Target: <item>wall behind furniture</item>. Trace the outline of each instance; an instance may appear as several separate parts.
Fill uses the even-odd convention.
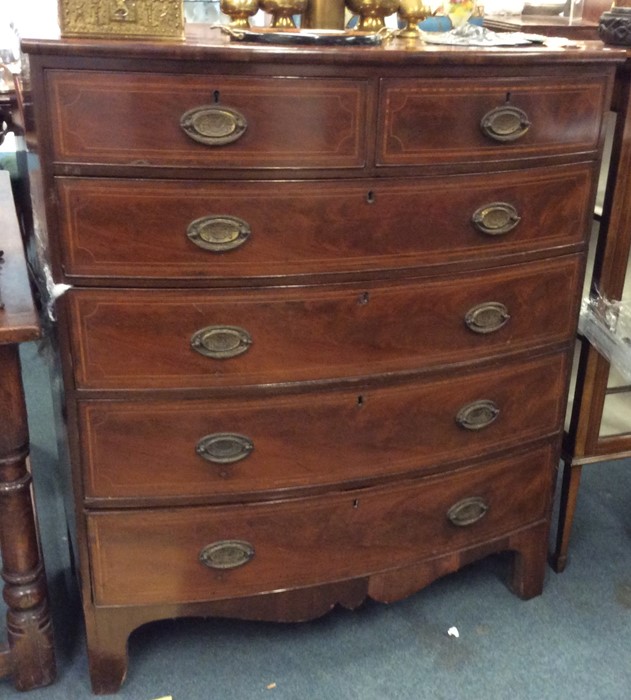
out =
[[[57,0],[2,0],[2,8],[0,12],[0,22],[4,24],[14,23],[21,36],[49,33],[51,28],[58,26],[57,13]]]

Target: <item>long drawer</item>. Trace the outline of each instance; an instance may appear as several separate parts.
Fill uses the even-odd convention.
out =
[[[402,283],[272,289],[226,291],[222,290],[148,290],[74,289],[67,293],[76,387],[87,389],[194,388],[238,386],[344,378],[409,371],[503,355],[555,342],[568,342],[575,330],[576,294],[583,263],[579,254],[522,266],[512,266],[468,275]]]
[[[440,178],[348,181],[237,181],[215,182],[56,178],[60,208],[60,230],[63,243],[63,269],[68,278],[83,276],[92,283],[100,278],[208,279],[349,272],[429,266],[450,262],[555,249],[579,244],[589,210],[593,164],[585,163],[570,166]]]
[[[85,495],[93,505],[138,498],[172,503],[183,498],[226,500],[236,495],[254,497],[302,489],[352,483],[386,476],[444,468],[450,461],[472,459],[558,432],[565,409],[562,390],[567,378],[567,353],[467,374],[460,373],[439,381],[409,383],[403,386],[246,400],[130,401],[80,401],[79,408]]]
[[[109,512],[92,512],[87,515],[94,599],[100,605],[171,603],[239,597],[363,576],[418,562],[424,558],[456,551],[545,518],[549,509],[553,448],[541,448],[526,454],[440,477],[404,482],[394,486],[342,492],[295,500],[225,506]]]
[[[318,79],[90,71],[51,71],[47,73],[51,123],[53,159],[58,162],[96,163],[131,165],[218,168],[276,168],[280,167],[359,168],[365,164],[369,81],[358,79]]]
[[[382,165],[425,165],[458,162],[484,162],[576,152],[596,153],[599,145],[602,113],[606,107],[606,87],[600,78],[587,76],[573,82],[542,76],[535,79],[512,78],[508,79],[490,78],[486,80],[451,79],[448,84],[439,79],[383,79],[381,88],[377,164]]]

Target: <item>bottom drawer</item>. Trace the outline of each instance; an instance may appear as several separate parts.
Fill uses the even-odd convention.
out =
[[[555,449],[547,446],[520,455],[438,477],[403,482],[385,487],[337,492],[316,497],[257,504],[118,512],[91,513],[87,515],[94,597],[96,604],[113,605],[190,602],[240,597],[370,575],[471,546],[548,516]]]

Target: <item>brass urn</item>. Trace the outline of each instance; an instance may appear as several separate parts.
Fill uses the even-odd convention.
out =
[[[271,27],[278,28],[295,29],[296,25],[293,19],[294,15],[299,15],[306,11],[308,0],[261,0],[260,7],[266,12],[272,15],[272,20]]]
[[[259,6],[258,0],[220,0],[220,10],[231,18],[230,26],[236,28],[249,28],[249,18],[258,12]]]
[[[346,5],[350,11],[359,16],[359,20],[357,30],[362,31],[377,32],[385,26],[384,18],[398,11],[400,0],[346,0]]]
[[[399,18],[406,22],[406,26],[397,33],[397,36],[406,39],[419,39],[421,35],[421,31],[417,24],[431,14],[431,9],[425,4],[425,0],[400,0],[398,11]]]

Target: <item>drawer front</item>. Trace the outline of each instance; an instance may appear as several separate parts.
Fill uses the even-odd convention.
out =
[[[365,119],[368,95],[367,81],[336,79],[298,79],[237,77],[51,70],[47,74],[49,92],[53,158],[60,163],[94,163],[154,166],[233,168],[315,167],[319,168],[362,167],[365,160]]]
[[[83,179],[58,178],[64,271],[69,277],[110,278],[226,278],[347,272],[423,266],[579,244],[590,211],[593,164],[446,178],[385,181],[219,182]]]
[[[72,289],[62,299],[68,303],[76,387],[88,389],[116,389],[225,387],[357,377],[383,373],[409,371],[503,355],[554,342],[568,342],[575,331],[576,295],[582,270],[582,256],[574,255],[529,265],[502,268],[471,275],[387,285],[380,285],[244,290],[122,290]]]
[[[441,381],[411,383],[404,386],[249,400],[125,402],[93,401],[79,403],[85,494],[90,501],[132,498],[161,499],[166,502],[182,497],[221,500],[238,494],[242,497],[313,487],[349,483],[392,475],[435,469],[451,460],[467,460],[558,432],[563,416],[568,355],[561,354],[472,374],[460,374]],[[475,414],[481,422],[469,422]]]
[[[95,602],[100,605],[171,603],[238,597],[364,576],[453,552],[547,517],[553,470],[553,449],[543,448],[527,454],[437,478],[405,482],[397,486],[350,491],[311,498],[244,505],[93,513],[87,515]]]
[[[424,165],[457,162],[470,163],[584,152],[594,155],[599,145],[602,113],[606,107],[606,83],[601,79],[587,76],[570,82],[549,78],[501,80],[424,80],[396,79],[382,81],[380,99],[380,130],[377,161],[379,165]]]

